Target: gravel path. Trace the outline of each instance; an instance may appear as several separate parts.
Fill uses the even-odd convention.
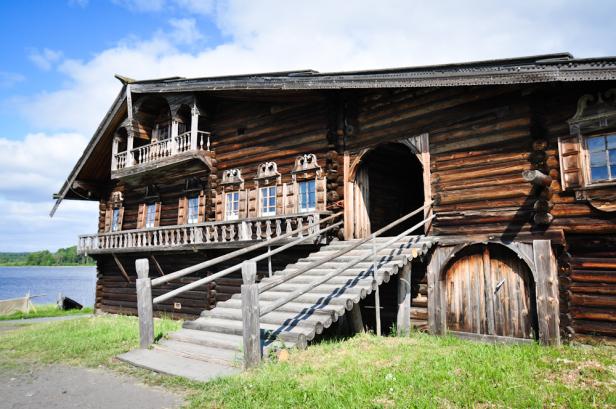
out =
[[[72,408],[97,409],[151,409],[178,408],[183,404],[182,397],[159,388],[151,387],[140,384],[138,380],[130,377],[116,374],[107,370],[99,369],[90,369],[52,365],[33,369],[27,372],[16,372],[4,369],[0,374],[0,409],[24,408],[35,409]]]

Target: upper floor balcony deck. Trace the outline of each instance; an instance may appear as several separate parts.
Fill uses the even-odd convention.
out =
[[[233,248],[244,247],[251,241],[268,240],[304,227],[313,226],[302,232],[298,233],[297,237],[306,236],[320,231],[319,221],[330,212],[312,212],[300,214],[252,218],[230,221],[215,221],[200,223],[128,230],[79,236],[77,249],[79,254],[99,254],[160,251],[194,250],[206,248]],[[290,237],[290,241],[296,237]]]
[[[173,137],[157,141],[122,152],[117,152],[117,145],[114,143],[114,150],[112,154],[111,177],[114,179],[125,177],[137,173],[199,157],[206,152],[210,152],[210,133],[201,131],[191,132],[189,131]]]

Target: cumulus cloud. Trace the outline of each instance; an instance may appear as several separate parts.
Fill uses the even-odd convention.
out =
[[[59,61],[62,57],[62,52],[46,48],[41,51],[35,49],[31,51],[28,57],[36,66],[43,70],[47,71],[51,69],[55,63]]]
[[[0,71],[0,87],[7,88],[14,86],[16,84],[25,80],[25,78],[22,74],[12,72]]]
[[[204,38],[202,34],[197,27],[196,20],[189,18],[183,18],[181,19],[171,19],[169,23],[173,29],[170,33],[170,36],[173,41],[178,44],[192,44]]]
[[[52,205],[51,195],[59,188],[80,155],[88,139],[76,133],[50,135],[38,133],[28,135],[22,140],[0,138],[0,232],[0,250],[7,251],[39,250],[43,248],[57,249],[75,244],[77,235],[96,230],[97,203],[66,201],[61,210],[52,220],[48,215]]]
[[[130,10],[141,12],[156,12],[160,11],[164,8],[165,2],[164,0],[112,0],[113,2]]]

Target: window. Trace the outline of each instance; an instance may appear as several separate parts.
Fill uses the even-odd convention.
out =
[[[188,198],[188,204],[187,223],[191,224],[198,223],[199,196],[195,195]]]
[[[239,191],[231,192],[226,193],[225,210],[226,220],[237,220],[239,217]]]
[[[304,181],[299,183],[299,211],[301,212],[312,211],[316,209],[316,200],[315,183],[315,179]]]
[[[587,138],[587,142],[590,164],[590,175],[591,183],[606,181],[616,180],[616,135],[604,135],[600,136],[592,137]]]
[[[145,227],[147,228],[151,228],[155,227],[156,217],[156,205],[157,204],[153,203],[151,204],[147,204],[146,207],[146,212]]]
[[[274,216],[276,213],[276,189],[275,185],[270,187],[263,187],[260,189],[261,199],[261,206],[260,210],[261,216]]]
[[[112,218],[112,223],[111,230],[114,232],[119,230],[120,228],[120,210],[119,208],[115,208],[113,209]]]

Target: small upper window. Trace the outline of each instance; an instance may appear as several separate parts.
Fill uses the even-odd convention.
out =
[[[187,222],[191,224],[198,223],[198,214],[199,202],[199,198],[197,195],[190,197],[188,199],[188,207]]]
[[[151,204],[147,204],[146,207],[146,214],[145,227],[147,228],[151,228],[155,227],[156,213],[156,205],[157,204],[153,203]]]
[[[226,220],[237,220],[239,217],[239,191],[230,192],[226,193],[226,199],[225,210]]]
[[[274,216],[276,213],[276,186],[271,186],[269,187],[263,187],[260,189],[261,197],[261,216]]]
[[[114,232],[119,230],[120,226],[120,209],[118,208],[114,208],[113,210],[112,219],[112,223],[111,230]]]
[[[301,212],[314,211],[316,208],[316,202],[315,179],[299,182],[299,211]]]
[[[592,183],[606,181],[616,180],[616,135],[604,135],[600,136],[592,137],[587,138],[587,144],[590,162],[590,178]]]

